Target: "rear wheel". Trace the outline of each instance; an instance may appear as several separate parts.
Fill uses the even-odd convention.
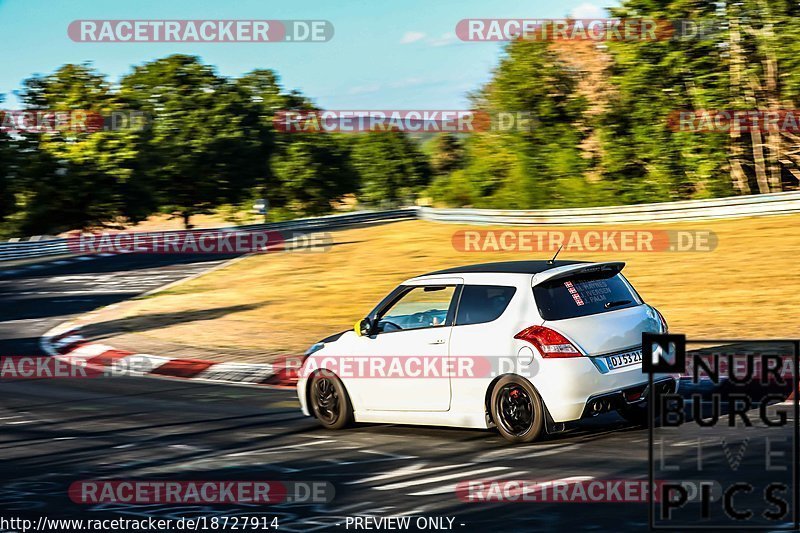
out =
[[[310,386],[309,403],[313,414],[323,427],[334,430],[341,429],[351,424],[353,420],[353,414],[352,405],[343,384],[339,378],[330,372],[318,372],[312,377]]]
[[[501,378],[494,387],[491,397],[491,415],[500,434],[509,441],[515,443],[525,443],[534,441],[541,435],[544,427],[544,411],[541,399],[531,384],[526,380],[514,375]]]

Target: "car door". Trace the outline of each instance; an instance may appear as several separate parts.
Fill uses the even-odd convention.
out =
[[[358,341],[358,353],[368,361],[368,370],[355,386],[358,391],[360,402],[367,410],[390,411],[448,411],[450,404],[450,381],[447,365],[450,337],[458,292],[462,282],[457,278],[448,278],[432,282],[404,285],[398,296],[376,312],[377,330],[372,335],[360,337]]]

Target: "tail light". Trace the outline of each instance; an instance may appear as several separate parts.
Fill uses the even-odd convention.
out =
[[[665,319],[661,313],[655,308],[653,306],[653,309],[656,313],[660,321],[662,330],[661,333],[668,333],[668,325]]]
[[[514,338],[528,342],[537,348],[544,358],[562,358],[581,357],[582,355],[576,347],[567,339],[559,333],[549,328],[541,326],[531,326],[519,332]]]

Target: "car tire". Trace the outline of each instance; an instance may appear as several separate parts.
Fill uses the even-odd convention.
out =
[[[518,376],[509,375],[500,379],[493,388],[490,401],[490,408],[492,419],[501,435],[507,440],[513,443],[530,443],[540,437],[544,429],[545,414],[542,400],[530,382]]]
[[[354,418],[352,404],[345,388],[340,379],[333,373],[322,371],[314,374],[310,381],[309,390],[309,405],[314,416],[324,428],[332,430],[342,429],[352,424]]]

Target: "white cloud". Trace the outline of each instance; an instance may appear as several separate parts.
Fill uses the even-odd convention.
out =
[[[380,84],[370,84],[366,85],[354,86],[348,89],[347,94],[356,95],[374,93],[381,91],[384,87]]]
[[[574,8],[570,13],[570,17],[576,19],[598,19],[608,17],[606,9],[590,2],[586,2]]]
[[[451,32],[443,33],[439,38],[433,38],[428,41],[433,46],[447,46],[453,44],[459,43],[460,41],[455,34]]]
[[[422,32],[414,31],[409,31],[404,34],[400,41],[400,44],[408,44],[416,42],[421,40],[425,38],[426,34]]]
[[[388,84],[388,88],[404,88],[421,85],[429,82],[427,80],[422,78],[416,77],[407,78],[395,81]]]

